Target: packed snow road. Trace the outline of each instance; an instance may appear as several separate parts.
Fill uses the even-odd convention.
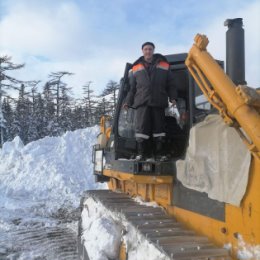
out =
[[[78,259],[76,250],[77,222],[79,214],[78,208],[81,194],[85,189],[92,189],[107,188],[103,185],[94,183],[94,179],[92,174],[91,151],[99,129],[95,127],[67,133],[61,137],[47,137],[24,146],[18,137],[11,142],[5,143],[0,151],[0,260],[49,260]]]
[[[0,236],[0,259],[23,259],[25,260],[30,259],[41,260],[39,259],[50,260],[78,260],[76,244],[76,233],[74,228],[75,222],[62,224],[58,222],[54,221],[52,226],[45,225],[44,223],[31,221],[27,226],[19,225],[20,219],[14,219],[13,221],[17,226],[8,231],[4,231]]]

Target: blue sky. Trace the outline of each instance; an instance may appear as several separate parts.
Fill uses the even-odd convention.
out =
[[[158,1],[124,0],[103,1],[99,0],[58,0],[54,1],[48,0],[0,0],[0,55],[7,54],[12,56],[14,62],[26,62],[26,67],[14,75],[25,80],[41,79],[44,83],[51,71],[67,70],[76,74],[65,80],[72,86],[76,96],[80,95],[81,86],[88,81],[93,81],[92,86],[97,92],[102,90],[110,79],[118,81],[122,75],[126,62],[132,62],[141,55],[140,45],[145,41],[151,41],[155,43],[157,52],[164,54],[187,52],[191,46],[196,32],[207,34],[210,41],[209,50],[213,56],[219,59],[225,59],[225,33],[226,29],[223,25],[224,20],[228,18],[243,17],[246,31],[246,61],[247,65],[246,77],[250,85],[260,86],[259,65],[260,33],[260,0],[251,0],[223,0],[201,1],[188,0],[178,1],[162,0]]]

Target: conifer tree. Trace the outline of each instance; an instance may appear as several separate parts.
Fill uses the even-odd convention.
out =
[[[71,123],[72,115],[72,111],[70,105],[71,98],[70,97],[68,94],[68,89],[62,88],[61,92],[60,111],[59,123],[62,132],[70,131],[72,128],[72,121]]]
[[[14,112],[12,107],[11,104],[11,99],[9,98],[4,98],[3,101],[2,108],[3,116],[5,120],[4,137],[4,142],[9,141],[11,141],[14,137],[14,136],[11,130],[12,128]]]
[[[117,97],[119,88],[119,84],[116,82],[112,80],[111,80],[107,83],[106,87],[103,92],[101,96],[104,97],[106,96],[109,102],[110,106],[110,114],[113,114],[116,108],[117,101]]]
[[[69,72],[63,71],[59,72],[53,72],[49,75],[50,81],[49,79],[49,84],[50,88],[53,92],[55,99],[56,111],[56,115],[58,119],[60,115],[60,111],[62,100],[62,94],[66,93],[72,88],[68,88],[66,83],[63,82],[62,79],[65,75],[72,75],[74,74]]]
[[[28,142],[34,141],[40,138],[40,136],[38,130],[39,116],[42,116],[40,115],[36,115],[37,101],[37,85],[38,85],[40,81],[36,81],[31,84],[31,90],[29,96],[31,100],[30,105],[29,115],[28,118],[29,118],[28,123],[28,136],[27,138]]]
[[[25,66],[23,65],[25,64],[15,64],[11,61],[11,57],[6,55],[4,56],[0,56],[0,147],[1,147],[4,141],[4,135],[5,121],[4,116],[2,110],[2,101],[3,97],[8,97],[8,90],[13,89],[18,89],[15,87],[23,81],[21,81],[16,79],[8,74],[9,71],[11,71],[19,69]]]
[[[14,134],[19,136],[23,142],[23,143],[27,143],[28,141],[28,131],[30,120],[30,109],[31,103],[28,96],[29,92],[26,92],[25,88],[26,88],[24,84],[21,84],[21,86],[19,92],[19,96],[16,105],[14,119],[13,126],[13,130]]]
[[[36,124],[37,139],[45,137],[48,134],[44,131],[46,130],[45,125],[46,121],[45,120],[45,114],[44,101],[41,94],[39,92],[35,98],[34,112]]]
[[[55,124],[55,109],[54,96],[51,90],[49,82],[48,82],[44,85],[43,92],[43,106],[44,110],[43,117],[43,126],[44,132],[46,136],[52,136],[54,132]]]
[[[86,125],[86,126],[90,126],[94,124],[95,120],[94,118],[95,114],[95,111],[97,104],[95,100],[95,96],[93,94],[94,91],[90,88],[92,81],[88,81],[83,87],[83,105],[85,114],[84,114]]]

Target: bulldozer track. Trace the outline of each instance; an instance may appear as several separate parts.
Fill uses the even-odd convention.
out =
[[[5,253],[0,253],[0,260],[7,260],[11,259],[14,260],[19,259],[22,253],[31,253],[28,259],[47,260],[78,260],[76,237],[75,233],[70,229],[66,227],[55,226],[55,227],[26,227],[19,229],[15,231],[10,231],[0,239],[0,248],[5,248]]]
[[[85,199],[91,197],[102,204],[104,207],[113,212],[121,213],[125,218],[129,222],[150,242],[163,253],[173,260],[232,260],[227,250],[223,248],[219,248],[212,244],[206,237],[197,235],[194,231],[189,230],[184,227],[172,217],[168,216],[166,212],[162,208],[158,207],[156,208],[144,205],[140,205],[127,195],[123,193],[114,192],[109,190],[97,190],[93,191],[86,191],[84,196],[81,201],[81,207],[83,208]],[[83,260],[88,260],[87,253],[78,239],[78,243],[79,251]],[[85,255],[86,257],[83,256],[83,250]]]

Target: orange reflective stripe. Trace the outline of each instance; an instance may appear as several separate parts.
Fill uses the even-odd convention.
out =
[[[134,66],[133,67],[132,69],[134,74],[136,72],[139,71],[145,69],[143,65],[144,64],[138,64]]]
[[[167,70],[169,69],[169,64],[168,63],[164,61],[160,61],[157,66],[157,68],[159,68]]]

